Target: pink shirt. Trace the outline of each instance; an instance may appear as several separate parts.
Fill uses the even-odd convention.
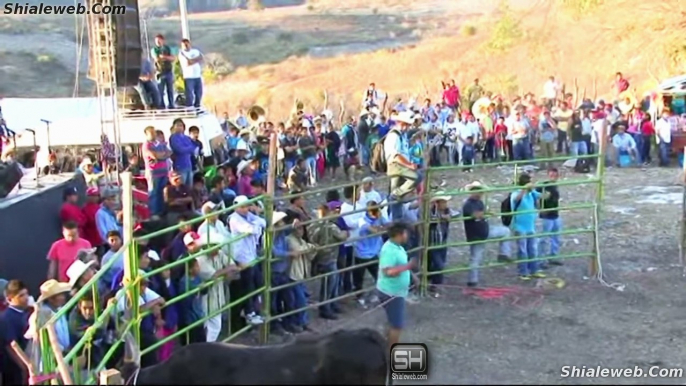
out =
[[[237,185],[238,192],[236,192],[240,195],[244,195],[250,197],[253,195],[253,190],[251,185],[252,177],[253,176],[245,175],[241,175],[238,181],[238,187]]]
[[[91,243],[84,239],[79,238],[73,242],[69,242],[64,239],[59,240],[53,243],[48,253],[48,260],[56,262],[58,266],[57,269],[57,280],[61,282],[68,282],[69,280],[66,274],[68,268],[76,259],[77,254],[79,250],[92,248]]]

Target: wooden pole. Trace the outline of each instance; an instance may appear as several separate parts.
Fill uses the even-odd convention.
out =
[[[48,333],[50,345],[57,364],[58,370],[62,379],[62,383],[65,385],[72,385],[74,384],[70,373],[69,368],[65,362],[60,348],[55,329],[53,324],[47,324],[46,326]]]
[[[682,206],[681,231],[680,243],[679,247],[680,253],[680,262],[684,270],[682,274],[686,277],[686,147],[684,147],[684,159],[682,167],[682,171],[681,182],[684,187],[683,189]]]
[[[599,141],[597,154],[598,154],[596,170],[596,176],[599,181],[598,184],[596,198],[596,204],[593,215],[595,219],[594,223],[593,240],[594,255],[591,259],[589,266],[589,276],[594,277],[598,275],[600,262],[600,254],[599,229],[601,210],[601,203],[604,197],[603,176],[604,178],[607,142],[608,138],[606,129],[608,122],[605,120],[602,130],[598,138]]]
[[[124,385],[124,381],[119,371],[115,369],[109,369],[99,372],[99,385]]]
[[[274,228],[272,224],[272,218],[274,210],[276,184],[277,164],[277,150],[278,138],[276,133],[270,133],[268,173],[265,205],[265,218],[267,225],[264,235],[263,243],[265,260],[263,267],[264,292],[262,298],[262,314],[268,321],[271,311],[271,271],[272,249],[272,242],[274,235]],[[264,323],[261,328],[261,332],[260,337],[261,343],[266,344],[269,339],[269,328],[270,323]]]
[[[121,173],[122,199],[122,213],[123,237],[125,245],[124,254],[124,277],[123,284],[125,287],[134,282],[138,276],[138,257],[136,254],[136,247],[133,238],[134,221],[133,208],[132,174],[128,172]],[[127,322],[131,322],[138,323],[139,315],[139,289],[137,285],[133,285],[127,292],[130,308],[127,312]],[[140,345],[140,332],[138,327],[132,327],[136,345]],[[133,354],[127,352],[125,358],[131,358]],[[129,350],[128,344],[125,349]]]

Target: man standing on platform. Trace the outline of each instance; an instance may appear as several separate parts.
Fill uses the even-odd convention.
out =
[[[159,90],[160,105],[163,109],[165,107],[164,98],[166,92],[168,102],[167,105],[169,109],[174,109],[174,82],[173,65],[177,58],[171,54],[171,50],[169,46],[165,44],[165,40],[163,35],[159,34],[155,38],[155,46],[152,50],[152,57],[154,61],[156,70],[156,77]]]

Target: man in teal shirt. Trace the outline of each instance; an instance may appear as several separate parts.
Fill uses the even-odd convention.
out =
[[[518,179],[518,184],[521,188],[510,195],[510,205],[514,214],[512,218],[512,226],[516,236],[526,236],[517,240],[518,248],[518,260],[523,261],[518,264],[519,276],[521,280],[529,280],[533,277],[538,278],[542,278],[546,276],[540,269],[538,261],[525,261],[531,259],[535,259],[538,257],[537,248],[537,238],[535,237],[537,212],[537,203],[542,194],[535,190],[529,174],[521,174]]]
[[[407,253],[403,246],[408,241],[408,230],[404,224],[394,223],[388,230],[389,239],[384,243],[379,256],[379,270],[377,282],[377,288],[381,302],[384,306],[389,326],[388,335],[389,350],[393,344],[399,343],[400,334],[404,326],[405,312],[405,299],[408,294],[412,276],[411,272],[416,264],[415,260],[409,261]]]

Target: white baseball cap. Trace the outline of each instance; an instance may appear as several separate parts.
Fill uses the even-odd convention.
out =
[[[249,198],[247,196],[243,195],[236,196],[233,202],[234,205],[239,205],[249,201]]]

